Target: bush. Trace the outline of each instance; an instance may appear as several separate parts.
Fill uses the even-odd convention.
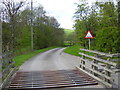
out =
[[[96,49],[103,52],[109,52],[116,53],[120,52],[120,46],[119,48],[120,42],[120,38],[119,34],[120,36],[120,31],[115,27],[105,27],[103,28],[97,32],[96,39]]]

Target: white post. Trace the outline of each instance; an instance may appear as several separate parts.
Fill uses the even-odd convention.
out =
[[[90,39],[88,39],[89,41],[89,51],[90,49]]]

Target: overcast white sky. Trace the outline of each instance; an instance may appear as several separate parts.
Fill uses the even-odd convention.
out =
[[[77,0],[33,0],[34,4],[34,6],[38,4],[41,4],[48,13],[50,16],[54,16],[58,21],[60,23],[60,27],[68,29],[72,29],[73,25],[73,16],[76,10],[74,9],[76,9],[76,5],[73,3],[77,3],[79,1]],[[87,0],[90,2],[88,3],[95,2],[95,0]]]
[[[46,11],[47,11],[48,15],[53,16],[57,19],[60,24],[60,27],[70,29],[72,29],[73,25],[73,17],[75,10],[76,7],[74,3],[79,0],[37,0],[35,1],[34,2],[34,6],[35,4],[35,3],[39,3],[43,6]]]
[[[60,27],[68,29],[72,29],[73,25],[73,17],[76,7],[77,6],[73,3],[77,3],[79,1],[77,0],[33,0],[34,4],[33,5],[35,6],[39,4],[41,4],[47,12],[49,14],[47,15],[53,16],[57,19],[60,24]],[[32,0],[28,0],[30,1]]]

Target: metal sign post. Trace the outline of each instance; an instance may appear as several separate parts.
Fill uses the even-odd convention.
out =
[[[90,39],[88,39],[89,41],[89,51],[90,49]]]
[[[85,37],[83,38],[88,39],[89,45],[89,51],[90,49],[90,39],[94,38],[90,30],[88,30]]]

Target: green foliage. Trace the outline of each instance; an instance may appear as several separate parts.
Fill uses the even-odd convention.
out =
[[[6,46],[10,46],[12,38],[11,37],[11,32],[9,28],[10,28],[9,23],[7,23],[3,22],[2,25],[2,29],[3,27],[2,32],[2,40],[5,40],[1,43],[3,44],[2,47],[6,49],[6,50],[11,48],[11,47],[9,48]],[[4,49],[4,51],[5,51],[5,50]]]
[[[46,47],[55,46],[62,46],[63,44],[64,33],[63,29],[57,28],[56,28],[42,24],[40,26],[36,27],[34,27],[34,43],[35,49],[46,48]]]
[[[64,35],[64,46],[70,46],[75,44],[77,40],[76,39],[76,35],[75,30],[65,29],[64,30],[65,34]]]
[[[119,34],[120,36],[120,31],[118,31],[118,28],[114,27],[108,27],[104,28],[100,30],[97,32],[96,41],[96,49],[101,51],[104,52],[108,52],[109,51],[113,53],[120,52],[119,49],[120,51],[120,46],[119,48],[120,43],[120,39]]]
[[[12,10],[5,15],[6,19],[8,18],[11,20],[4,20],[3,23],[3,34],[2,32],[3,38],[3,52],[15,51],[14,52],[14,54],[17,55],[26,53],[31,51],[31,13],[32,13],[33,24],[32,22],[33,31],[33,44],[34,50],[50,47],[55,46],[63,46],[64,44],[64,30],[61,28],[59,28],[59,24],[57,20],[53,17],[49,16],[46,15],[46,12],[42,6],[39,6],[32,9],[34,10],[32,11],[28,8],[30,7],[24,8],[21,10],[17,11],[17,13],[13,13],[15,14],[11,17],[8,15],[7,14],[11,14],[9,13],[12,12],[13,9],[9,9]],[[10,2],[5,1],[7,2],[7,3],[11,5]],[[18,3],[16,2],[11,2],[14,3]]]
[[[79,40],[79,43],[80,45],[86,47],[84,48],[88,48],[88,40],[86,39],[84,39],[86,33],[88,29],[90,29],[92,33],[95,38],[93,39],[91,39],[91,49],[94,49],[105,52],[110,52],[115,53],[120,52],[120,48],[119,47],[120,43],[120,39],[118,35],[120,34],[120,30],[118,28],[117,18],[118,16],[118,9],[114,3],[112,2],[97,2],[93,4],[92,5],[91,7],[86,4],[88,2],[84,2],[82,1],[81,3],[77,5],[77,9],[78,8],[74,16],[75,18],[75,24],[74,24],[76,35],[77,33],[77,40]]]

